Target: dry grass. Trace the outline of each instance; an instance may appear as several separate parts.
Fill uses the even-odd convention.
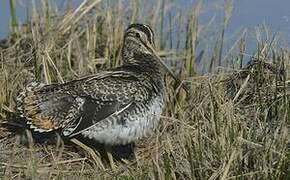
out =
[[[191,87],[191,95],[186,95],[181,88],[176,86],[172,79],[167,78],[168,93],[167,106],[163,114],[162,120],[156,133],[136,144],[136,159],[126,163],[117,161],[109,165],[90,155],[84,150],[70,144],[64,144],[60,140],[54,145],[41,145],[30,143],[29,147],[20,146],[19,138],[0,125],[0,178],[9,179],[166,179],[290,179],[289,127],[290,123],[290,84],[289,80],[290,58],[290,50],[286,48],[279,48],[278,38],[267,31],[257,31],[257,52],[252,56],[253,61],[243,69],[237,70],[245,60],[245,33],[227,54],[224,49],[224,31],[227,25],[231,10],[230,4],[225,6],[225,18],[212,51],[208,51],[208,45],[203,33],[211,26],[198,24],[198,17],[202,4],[198,4],[189,14],[179,12],[171,18],[172,5],[166,1],[159,1],[151,6],[146,4],[143,9],[133,0],[127,6],[121,2],[110,5],[105,2],[93,1],[85,1],[75,10],[68,9],[61,15],[46,1],[42,1],[40,16],[34,8],[29,23],[18,28],[17,18],[13,18],[12,31],[6,42],[2,42],[0,52],[0,124],[7,120],[7,112],[13,111],[15,105],[14,100],[18,90],[22,88],[29,79],[34,78],[46,83],[66,81],[97,72],[105,68],[119,66],[119,48],[122,41],[123,31],[130,22],[148,22],[158,33],[157,46],[161,56],[170,59],[169,63],[183,81]],[[201,67],[212,74],[198,76],[196,70]],[[197,51],[197,46],[203,41],[204,49]],[[168,27],[165,22],[167,16],[171,17]],[[172,34],[176,34],[178,40],[174,40]],[[220,64],[227,68],[221,69]]]

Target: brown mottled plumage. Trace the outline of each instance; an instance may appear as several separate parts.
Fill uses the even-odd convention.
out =
[[[124,65],[104,72],[61,84],[56,84],[46,85],[34,82],[28,85],[19,95],[17,99],[17,109],[21,116],[26,118],[27,122],[34,131],[39,132],[48,132],[56,130],[60,130],[63,137],[73,137],[79,134],[94,140],[98,142],[113,145],[131,143],[144,136],[156,127],[158,121],[164,105],[164,69],[157,56],[154,52],[154,39],[153,32],[149,26],[140,24],[131,24],[125,33],[122,51],[122,57]]]

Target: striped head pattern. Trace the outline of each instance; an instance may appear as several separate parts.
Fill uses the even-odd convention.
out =
[[[122,52],[123,58],[127,59],[133,56],[133,53],[140,53],[153,54],[152,49],[155,49],[154,36],[153,30],[147,25],[143,24],[131,24],[127,29],[125,32],[123,45]]]
[[[162,69],[166,70],[180,85],[180,81],[168,67],[162,60],[158,55],[156,51],[155,52],[154,34],[153,30],[147,25],[143,24],[131,24],[127,29],[125,33],[122,50],[122,57],[125,64],[128,63],[138,64],[142,63],[143,67],[141,68],[145,68],[146,66],[150,68],[158,68],[158,71],[160,71],[159,67],[163,67]],[[151,58],[147,57],[151,56]],[[163,70],[162,73],[164,72]]]

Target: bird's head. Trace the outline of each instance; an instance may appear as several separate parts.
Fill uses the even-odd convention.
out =
[[[151,65],[154,65],[160,67],[166,71],[179,83],[180,83],[180,81],[167,66],[161,59],[157,54],[155,49],[154,34],[153,30],[147,25],[143,24],[131,24],[127,29],[125,32],[122,51],[122,56],[124,63],[128,63],[139,64],[141,60],[142,65],[151,63]],[[140,55],[145,58],[143,58],[135,59],[136,54]],[[150,57],[152,58],[147,59],[148,55],[152,56]]]
[[[155,48],[154,37],[154,33],[152,29],[147,25],[143,24],[131,24],[127,29],[125,32],[123,46],[122,54],[124,60],[129,60],[129,58],[133,57],[134,53],[140,54],[138,53],[147,54],[152,54]]]

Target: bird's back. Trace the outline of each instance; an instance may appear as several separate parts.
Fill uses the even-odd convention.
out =
[[[31,83],[18,97],[17,108],[21,116],[26,118],[27,122],[34,131],[47,132],[60,129],[63,135],[70,137],[80,134],[108,143],[114,144],[117,140],[113,140],[107,135],[112,133],[117,137],[116,133],[129,127],[128,131],[135,126],[129,123],[134,122],[138,127],[129,134],[134,134],[142,128],[146,129],[146,122],[138,122],[143,119],[149,117],[149,113],[155,113],[151,106],[157,109],[159,116],[163,103],[163,94],[160,90],[161,85],[157,85],[150,77],[137,71],[131,71],[135,68],[119,68],[114,70],[101,73],[91,76],[62,84],[45,85],[36,83]],[[143,131],[137,139],[144,135]],[[126,139],[121,141],[125,143]]]

